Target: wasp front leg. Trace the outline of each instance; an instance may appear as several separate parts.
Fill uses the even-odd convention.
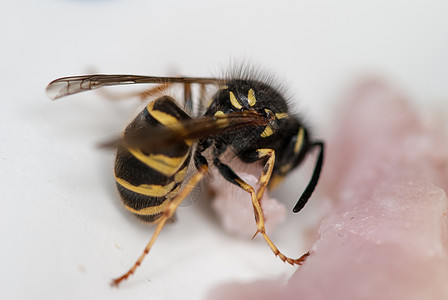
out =
[[[263,171],[259,179],[259,183],[260,185],[259,189],[257,193],[257,200],[261,200],[262,197],[266,189],[266,188],[270,181],[272,174],[275,162],[275,151],[272,149],[259,149],[257,150],[258,158],[261,159],[267,156],[269,158],[268,159],[263,168]]]
[[[228,181],[236,185],[250,194],[254,210],[255,219],[257,228],[257,232],[255,233],[254,238],[259,232],[263,237],[264,239],[276,256],[279,256],[281,260],[290,263],[291,265],[303,263],[303,257],[296,259],[289,258],[282,253],[280,251],[271,240],[266,233],[264,215],[261,208],[260,199],[268,183],[272,172],[275,160],[275,151],[271,149],[260,149],[257,152],[260,158],[267,156],[269,156],[259,180],[262,187],[262,192],[256,193],[254,188],[239,177],[230,167],[223,163],[217,158],[214,159],[214,164],[218,169],[222,176]],[[260,198],[257,198],[259,194]]]
[[[258,201],[261,201],[263,195],[270,181],[274,167],[275,161],[275,151],[272,149],[257,149],[256,152],[260,160],[265,157],[269,157],[263,168],[263,171],[259,179],[260,186],[257,193],[257,197]],[[261,231],[258,229],[255,235],[261,233],[263,237],[269,246],[276,256],[279,256],[280,259],[291,264],[291,265],[298,264],[300,265],[306,258],[309,254],[308,253],[304,255],[297,259],[292,259],[287,257],[279,251],[279,250],[266,234],[265,231]]]

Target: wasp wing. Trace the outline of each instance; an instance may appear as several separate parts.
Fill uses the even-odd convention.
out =
[[[146,128],[129,132],[124,136],[102,144],[99,147],[110,148],[122,147],[131,148],[138,148],[144,151],[152,151],[157,150],[174,145],[182,141],[195,141],[199,139],[222,134],[232,132],[244,127],[251,126],[266,126],[272,119],[255,111],[241,111],[215,116],[205,116],[200,118],[187,120],[179,123],[175,126],[165,127]]]
[[[149,84],[153,83],[157,84],[170,83],[188,83],[211,84],[218,84],[225,81],[221,79],[211,78],[185,77],[161,77],[151,76],[129,75],[99,74],[93,75],[86,75],[65,77],[54,80],[47,86],[46,90],[47,96],[53,100],[66,96],[107,86],[125,85],[134,84]]]

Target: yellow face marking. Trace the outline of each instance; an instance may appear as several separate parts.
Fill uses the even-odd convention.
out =
[[[122,186],[127,189],[136,193],[143,195],[155,197],[161,197],[167,195],[173,188],[176,182],[172,182],[167,185],[163,186],[159,185],[154,185],[142,184],[137,186],[133,185],[125,180],[120,178],[116,177],[116,181]]]
[[[170,200],[169,198],[159,205],[150,207],[148,207],[138,210],[134,210],[136,209],[130,207],[126,205],[124,205],[125,208],[132,213],[137,215],[148,216],[157,214],[163,212],[167,205],[169,204]]]
[[[235,108],[240,109],[242,108],[242,106],[237,100],[234,94],[230,90],[229,94],[231,103]]]
[[[256,101],[255,94],[253,89],[250,89],[248,93],[248,102],[250,106],[254,106],[256,103]]]
[[[169,157],[162,154],[152,154],[146,155],[139,149],[132,148],[128,148],[128,150],[132,155],[145,164],[155,170],[167,176],[171,176],[175,174],[183,163],[184,163],[190,152],[187,152],[184,156],[178,157]]]
[[[178,183],[182,182],[186,174],[188,166],[185,167],[177,172],[174,177],[174,180]]]
[[[297,133],[297,138],[296,142],[294,146],[294,153],[298,153],[303,143],[304,135],[304,129],[302,128],[300,128],[298,134]]]
[[[267,126],[266,126],[264,130],[260,136],[263,138],[269,137],[270,136],[274,133],[273,128],[269,125]]]
[[[228,87],[227,85],[223,85],[222,86],[221,85],[219,89],[221,90],[225,90],[229,88]]]
[[[219,127],[224,127],[228,126],[229,122],[225,113],[221,111],[218,111],[213,115],[217,118],[216,121]]]
[[[288,114],[286,113],[276,113],[275,115],[277,119],[281,119],[289,117],[288,116]]]

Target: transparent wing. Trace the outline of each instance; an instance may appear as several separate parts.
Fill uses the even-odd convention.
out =
[[[122,146],[128,148],[138,148],[147,151],[157,150],[177,143],[181,141],[189,140],[194,141],[199,139],[231,132],[249,126],[264,126],[270,123],[272,119],[255,111],[241,111],[213,117],[205,116],[200,118],[187,120],[180,123],[174,127],[165,127],[147,128],[125,133],[127,135],[99,145],[106,148],[117,147]]]
[[[225,82],[221,79],[211,78],[179,77],[159,77],[151,76],[129,75],[96,74],[94,75],[86,75],[65,77],[54,80],[47,86],[46,90],[47,96],[53,100],[66,96],[107,86],[135,84],[147,84],[154,83],[158,84],[169,83],[189,83],[212,84],[217,84]]]

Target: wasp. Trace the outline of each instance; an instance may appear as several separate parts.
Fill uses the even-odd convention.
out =
[[[257,228],[255,235],[260,234],[274,253],[280,259],[293,265],[302,263],[308,253],[297,259],[290,258],[281,253],[266,233],[263,212],[261,208],[260,201],[265,190],[274,188],[282,179],[301,163],[313,149],[318,147],[319,151],[312,176],[305,190],[293,208],[293,212],[299,212],[305,205],[316,187],[322,168],[324,156],[324,142],[312,140],[308,130],[298,117],[290,112],[286,99],[268,80],[255,79],[250,76],[237,76],[228,78],[163,77],[128,75],[90,75],[65,77],[54,80],[47,86],[47,92],[50,98],[54,99],[107,86],[135,84],[157,84],[148,94],[155,90],[161,91],[173,84],[182,84],[184,88],[184,108],[180,107],[172,97],[165,95],[150,102],[127,127],[121,137],[103,145],[118,148],[114,168],[117,187],[125,208],[143,221],[156,224],[155,231],[140,257],[128,271],[112,281],[112,286],[117,286],[135,272],[151,249],[165,224],[171,220],[178,206],[204,177],[212,166],[217,169],[223,178],[250,194]],[[256,163],[264,166],[259,177],[259,186],[258,190],[241,179],[223,159],[223,154],[228,151],[244,163]],[[216,91],[207,105],[201,105],[203,109],[199,117],[192,117],[187,112],[193,108],[192,84],[199,84],[201,93],[210,85],[215,86]],[[184,182],[188,168],[193,168],[194,172],[189,179]]]

